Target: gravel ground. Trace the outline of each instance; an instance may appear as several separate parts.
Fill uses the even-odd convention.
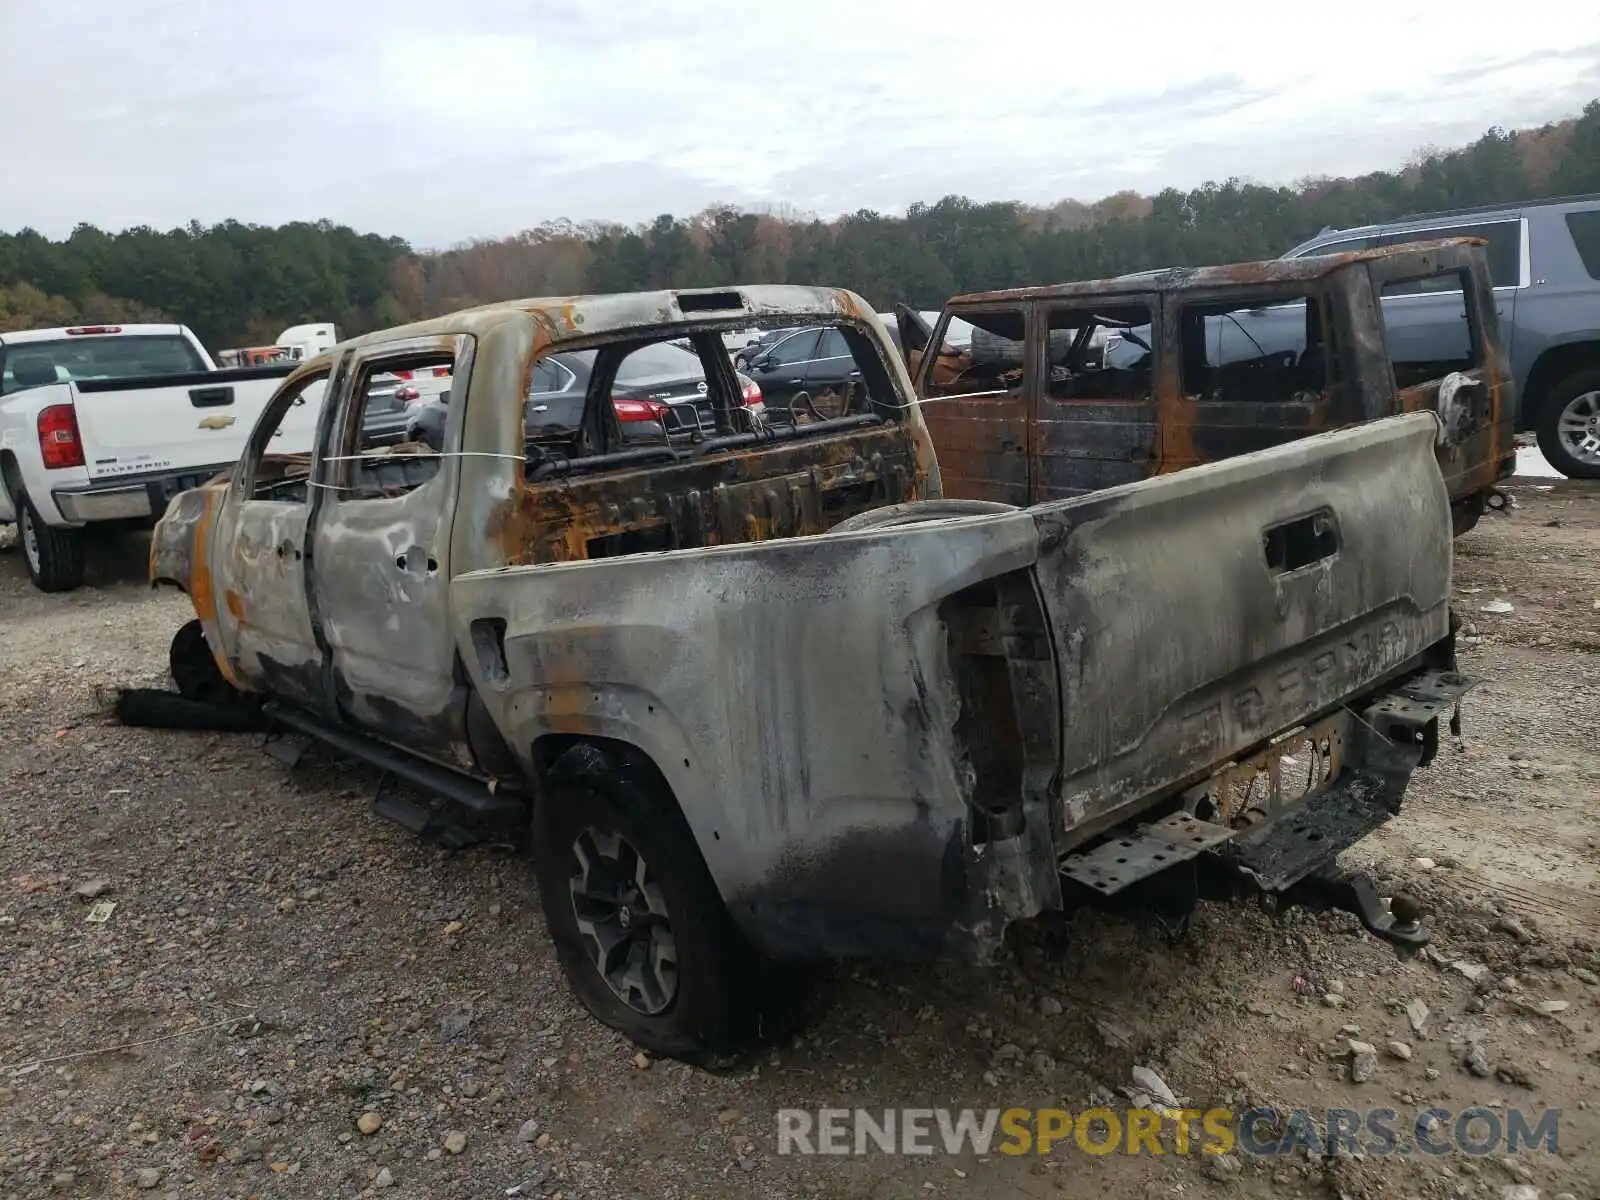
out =
[[[1525,481],[1514,514],[1490,518],[1458,544],[1458,603],[1474,628],[1462,665],[1486,681],[1466,704],[1467,729],[1416,782],[1406,814],[1354,852],[1422,897],[1436,913],[1437,949],[1406,961],[1344,917],[1205,906],[1183,937],[1093,915],[1018,931],[1014,954],[993,971],[850,965],[819,974],[801,1035],[742,1069],[718,1075],[646,1059],[570,1000],[546,942],[526,867],[503,847],[445,854],[370,814],[371,773],[322,759],[287,773],[252,737],[123,729],[100,716],[108,688],[162,682],[168,638],[188,614],[185,600],[141,587],[142,545],[129,538],[85,590],[62,597],[35,593],[14,550],[0,560],[0,1196],[494,1197],[521,1183],[524,1194],[567,1198],[1045,1196],[1531,1197],[1600,1197],[1600,814],[1596,735],[1600,720],[1600,491],[1586,485]],[[1133,1065],[1149,1066],[1193,1106],[1313,1106],[1561,1109],[1558,1155],[1293,1158],[1217,1164],[1192,1155],[1089,1156],[1066,1144],[1050,1155],[814,1158],[777,1154],[778,1108],[1088,1106],[1128,1082]],[[1349,1038],[1373,1043],[1378,1053],[1353,1082]],[[1416,1000],[1431,1013],[1419,1035],[1404,1012]],[[103,924],[86,920],[96,900],[116,903]],[[1478,612],[1504,598],[1510,614]]]

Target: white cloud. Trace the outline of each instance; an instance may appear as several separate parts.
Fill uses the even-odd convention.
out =
[[[992,0],[980,6],[861,0],[755,5],[714,0],[610,0],[604,5],[527,5],[510,0],[278,0],[270,6],[194,5],[183,0],[121,0],[116,4],[0,5],[0,156],[7,164],[0,228],[30,225],[60,235],[81,219],[108,227],[238,219],[271,222],[323,216],[433,245],[514,231],[556,216],[638,221],[719,201],[779,203],[826,213],[867,206],[892,211],[951,192],[1040,203],[1239,176],[1276,181],[1397,166],[1419,145],[1461,143],[1493,124],[1519,126],[1567,116],[1600,91],[1600,41],[1584,46],[1566,0],[1524,0],[1512,21],[1499,9],[1350,0],[1320,23],[1303,6],[1230,2],[1086,6],[1050,0]]]

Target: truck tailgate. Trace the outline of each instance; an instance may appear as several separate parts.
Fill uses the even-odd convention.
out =
[[[262,409],[288,371],[237,370],[195,375],[79,383],[74,385],[74,406],[91,479],[227,464],[237,460]],[[286,419],[283,440],[309,449],[314,433],[318,405],[297,406]]]
[[[1353,698],[1448,634],[1452,527],[1448,497],[1434,454],[1437,419],[1420,412],[1383,420],[1031,510],[1042,538],[1037,574],[1059,657],[1062,711],[1061,809],[1068,835],[1132,803],[1203,778],[1241,752]]]

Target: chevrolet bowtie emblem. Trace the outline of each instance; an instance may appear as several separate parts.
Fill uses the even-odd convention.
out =
[[[236,418],[232,416],[213,415],[200,420],[198,427],[205,430],[218,430],[226,428],[235,423]]]

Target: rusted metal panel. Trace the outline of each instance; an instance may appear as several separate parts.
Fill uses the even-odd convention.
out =
[[[1375,684],[1447,633],[1450,552],[1446,495],[1429,458],[1437,421],[1415,415],[1281,448],[1273,458],[1240,459],[1034,509],[880,530],[464,573],[453,584],[455,638],[468,645],[473,621],[495,622],[503,632],[503,666],[470,658],[466,666],[508,742],[533,770],[539,744],[552,737],[593,736],[640,748],[662,772],[735,915],[762,945],[789,953],[923,953],[969,942],[991,947],[1006,921],[1056,904],[1055,854],[1158,797],[1209,776],[1221,762]],[[1263,555],[1262,526],[1330,505],[1344,540],[1332,558],[1276,574]]]
[[[344,372],[347,383],[336,393],[308,510],[307,568],[303,599],[323,672],[323,702],[360,728],[379,730],[415,751],[470,767],[465,728],[465,688],[456,670],[456,647],[447,636],[450,530],[463,460],[403,445],[367,452],[362,435],[363,379],[399,356],[434,355],[451,363],[453,387],[467,387],[474,371],[473,341],[469,336],[431,334],[384,340],[346,351]],[[387,489],[382,476],[393,468],[405,471],[403,487]]]
[[[228,479],[224,475],[199,488],[187,490],[174,497],[152,536],[149,558],[149,577],[152,583],[178,586],[187,592],[205,632],[207,643],[223,676],[235,686],[244,686],[223,648],[224,624],[219,618],[217,583],[211,571],[209,557],[217,513],[227,497]],[[230,609],[236,607],[224,588],[224,599]]]
[[[924,419],[939,456],[944,486],[950,496],[1025,505],[1031,493],[1029,448],[1032,431],[1027,398],[1020,393],[972,399],[956,396],[937,397],[923,406]]]
[[[1384,283],[1449,270],[1463,271],[1470,282],[1462,294],[1463,310],[1478,363],[1462,373],[1477,385],[1479,392],[1467,433],[1439,446],[1439,464],[1453,499],[1480,496],[1514,470],[1515,401],[1498,322],[1497,304],[1481,250],[1468,249],[1486,244],[1480,239],[1457,239],[1448,242],[1414,243],[1394,248],[1411,254],[1397,253],[1374,262],[1369,271],[1373,293],[1380,296]],[[1435,410],[1440,399],[1440,378],[1397,390],[1395,400],[1399,411]]]
[[[713,456],[703,460],[520,486],[488,520],[495,556],[506,565],[570,561],[618,553],[609,539],[632,534],[635,549],[670,549],[747,542],[820,533],[853,514],[885,504],[920,498],[914,446],[902,428],[891,425]]]
[[[364,349],[398,340],[433,337],[450,338],[462,334],[480,336],[520,314],[539,322],[549,342],[561,342],[623,331],[642,332],[658,327],[715,324],[732,330],[758,324],[809,323],[848,318],[882,328],[874,311],[858,296],[845,289],[782,285],[762,285],[598,295],[533,298],[498,302],[358,337],[342,344],[343,349]],[[709,297],[728,297],[728,307],[694,306]],[[686,313],[684,299],[691,303]]]
[[[1146,478],[1158,456],[1158,430],[1155,402],[1074,400],[1058,401],[1043,395],[1035,435],[1037,446],[1036,482],[1031,499],[1036,502],[1058,499]]]
[[[939,496],[940,472],[921,414],[915,407],[892,410],[882,422],[784,440],[753,438],[749,444],[675,462],[640,463],[637,468],[529,479],[521,455],[521,411],[494,397],[523,393],[539,358],[560,344],[558,335],[575,330],[573,345],[586,345],[596,324],[616,332],[639,303],[657,316],[658,300],[630,300],[628,306],[577,305],[558,322],[504,323],[483,335],[480,359],[495,376],[473,379],[464,415],[452,412],[451,421],[460,421],[461,452],[476,457],[474,493],[461,498],[453,539],[459,570],[573,560],[628,552],[729,544],[820,533],[847,517],[879,505]],[[850,323],[869,335],[887,389],[898,396],[911,394],[903,363],[889,347],[876,316],[853,294],[816,289],[756,288],[749,310],[758,320],[790,322],[803,317]],[[693,328],[719,329],[744,318],[721,317],[693,321]],[[799,310],[771,308],[792,294],[798,294]],[[522,364],[521,380],[510,379],[511,363]]]

